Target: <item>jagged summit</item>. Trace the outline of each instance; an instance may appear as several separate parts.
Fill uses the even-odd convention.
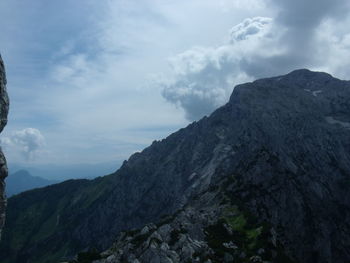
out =
[[[209,241],[204,229],[213,226],[221,227],[223,217],[232,223],[237,213],[226,215],[225,210],[238,206],[250,213],[257,222],[250,226],[257,229],[266,223],[277,233],[272,236],[285,249],[288,256],[298,262],[322,262],[340,263],[350,261],[350,161],[350,83],[336,79],[327,74],[302,70],[298,70],[284,76],[264,79],[236,86],[228,103],[219,108],[211,115],[157,142],[129,158],[115,174],[91,181],[72,181],[24,193],[9,199],[8,222],[0,249],[0,256],[5,262],[23,262],[24,257],[30,262],[44,262],[45,258],[59,259],[93,247],[100,249],[109,247],[121,231],[133,228],[141,228],[148,223],[158,223],[163,215],[173,214],[180,209],[189,209],[202,219],[198,231],[190,231],[191,227],[186,227],[186,238],[191,238],[202,249],[190,251],[190,255],[204,250],[213,251],[209,256],[218,262],[224,257],[222,250],[229,252],[218,243],[215,234]],[[167,250],[179,253],[177,262],[185,262],[181,252],[184,244],[177,244],[174,239]],[[258,249],[248,237],[249,249],[239,248],[241,252],[254,256]],[[192,224],[186,218],[174,216],[171,227],[178,230],[177,224]],[[222,207],[223,198],[230,200],[229,207]],[[127,248],[134,248],[135,244],[122,240]],[[135,257],[142,257],[143,250],[132,252]],[[245,237],[254,229],[243,227]],[[262,257],[271,258],[276,247]],[[234,223],[227,231],[237,230]],[[209,197],[221,193],[227,197]],[[230,234],[224,238],[235,238]]]

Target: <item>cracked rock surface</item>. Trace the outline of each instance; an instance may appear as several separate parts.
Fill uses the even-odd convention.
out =
[[[7,122],[7,118],[9,107],[9,101],[6,88],[6,78],[4,64],[1,57],[0,55],[0,133],[5,126]],[[6,164],[6,160],[0,148],[0,239],[1,241],[1,236],[3,225],[4,227],[5,219],[6,203],[7,203],[6,199],[5,190],[5,184],[4,180],[8,173]]]

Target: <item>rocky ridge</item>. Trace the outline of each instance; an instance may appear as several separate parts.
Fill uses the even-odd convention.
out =
[[[0,133],[7,123],[7,116],[9,108],[9,101],[6,88],[7,80],[6,81],[5,68],[1,56],[0,57]],[[6,160],[1,150],[0,151],[0,241],[1,237],[2,229],[4,225],[5,221],[6,200],[5,189],[5,184],[4,180],[7,176],[8,172],[6,164]]]
[[[171,216],[164,217],[158,224],[151,223],[138,230],[131,230],[120,234],[111,248],[101,253],[90,251],[79,254],[71,263],[89,262],[98,263],[115,263],[122,262],[139,263],[144,262],[155,263],[159,262],[170,263],[180,262],[207,263],[222,262],[226,263],[233,262],[251,262],[262,263],[275,262],[292,263],[293,261],[285,254],[284,249],[278,241],[275,229],[266,222],[261,222],[250,213],[237,205],[237,201],[230,198],[234,176],[224,179],[220,184],[194,196],[188,204]]]

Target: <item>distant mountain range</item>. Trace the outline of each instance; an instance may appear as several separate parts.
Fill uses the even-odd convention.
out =
[[[26,164],[20,164],[12,163],[8,164],[10,174],[20,170],[26,170],[31,174],[49,180],[60,181],[72,179],[92,179],[101,176],[113,173],[119,168],[122,162],[120,161],[116,161],[112,162],[107,162],[92,164],[87,163],[75,164],[38,164],[34,165]]]
[[[73,260],[76,254],[75,262],[113,263],[124,262],[140,263],[147,262],[195,262],[216,263],[220,262],[327,263],[343,263],[350,261],[350,82],[337,79],[326,73],[297,70],[283,76],[264,79],[236,86],[227,104],[219,108],[209,116],[191,124],[160,141],[156,141],[140,153],[134,153],[115,173],[92,180],[72,180],[30,191],[9,198],[7,218],[0,249],[1,263],[41,263]]]
[[[104,175],[109,174],[116,170],[120,166],[120,162],[105,162],[107,163],[87,164],[55,165],[38,165],[32,166],[16,164],[9,164],[9,175],[6,179],[6,193],[8,197],[29,190],[42,187],[71,179],[92,179]]]
[[[29,190],[42,187],[60,182],[58,181],[52,180],[48,180],[40,177],[34,176],[31,175],[28,171],[24,170],[20,170],[10,175],[5,179],[6,185],[6,193],[8,197]]]

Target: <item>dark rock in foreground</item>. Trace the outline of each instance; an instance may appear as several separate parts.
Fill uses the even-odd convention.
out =
[[[9,107],[9,101],[6,88],[6,78],[4,64],[0,55],[0,133],[7,123],[7,118]],[[6,160],[0,148],[0,241],[1,239],[1,235],[3,226],[5,222],[6,197],[5,192],[5,184],[4,180],[8,173],[6,164]]]

